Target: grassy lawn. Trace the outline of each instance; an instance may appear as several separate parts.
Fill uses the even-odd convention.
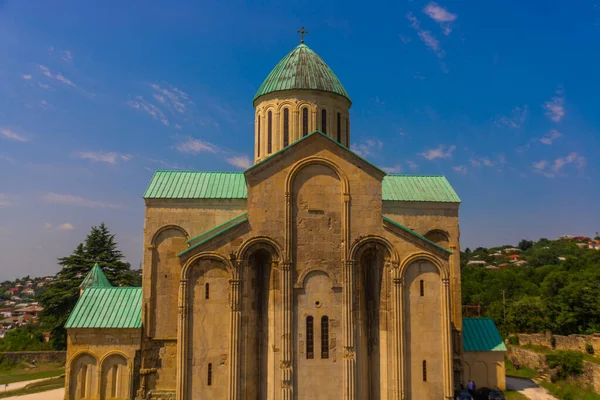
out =
[[[0,398],[10,397],[15,396],[19,396],[43,392],[50,390],[57,389],[64,387],[65,383],[65,377],[56,377],[42,382],[38,382],[32,383],[21,389],[15,390],[14,391],[0,392]]]
[[[541,382],[540,385],[545,388],[558,398],[562,400],[600,400],[600,395],[592,392],[586,391],[576,386],[562,381],[554,383],[546,382]]]
[[[506,369],[506,375],[512,377],[532,379],[536,376],[536,371],[532,369],[525,367],[520,367],[519,369],[515,369],[511,361],[506,359],[505,363]]]
[[[18,364],[6,369],[0,369],[0,385],[17,382],[38,379],[53,377],[56,377],[64,373],[65,369],[63,364],[59,363],[39,363],[36,368],[30,368],[22,364]]]
[[[510,390],[507,390],[504,392],[507,400],[528,400],[528,398],[524,395],[518,392]]]

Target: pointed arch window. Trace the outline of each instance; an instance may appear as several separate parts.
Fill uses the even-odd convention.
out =
[[[323,316],[321,319],[321,359],[329,359],[329,321],[328,316]]]
[[[268,120],[267,122],[268,126],[267,149],[267,153],[270,154],[272,153],[272,111],[268,111]]]
[[[303,136],[307,136],[308,132],[308,108],[304,107],[302,111],[302,132]]]
[[[321,123],[321,130],[323,133],[327,133],[327,113],[325,109],[322,110]]]
[[[314,359],[314,320],[312,316],[308,316],[306,319],[306,352],[307,350],[306,357],[308,359]]]
[[[285,147],[289,145],[289,109],[285,108],[284,110],[283,121],[283,146]]]
[[[341,143],[341,115],[338,111],[337,116],[337,139],[338,143]]]
[[[259,114],[258,118],[257,131],[258,129],[257,136],[257,157],[260,157],[261,141],[261,118]]]

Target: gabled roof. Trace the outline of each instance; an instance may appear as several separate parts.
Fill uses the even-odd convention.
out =
[[[97,263],[96,263],[83,279],[79,287],[84,289],[91,287],[110,287],[112,286]]]
[[[339,147],[350,153],[365,163],[381,173],[381,174],[386,175],[386,172],[381,169],[365,159],[331,137],[324,133],[318,130],[315,130],[307,135],[302,137],[294,142],[285,147],[250,167],[244,171],[245,174],[257,167],[263,164],[276,157],[282,153],[294,147],[300,143],[316,135],[318,135],[325,138]]]
[[[156,171],[143,197],[147,199],[151,198],[172,199],[243,199],[247,198],[247,188],[245,178],[242,172],[213,172],[191,171]]]
[[[463,347],[464,351],[474,352],[477,351],[508,351],[502,339],[494,322],[491,318],[463,318]]]
[[[183,255],[214,238],[240,225],[248,220],[248,214],[249,213],[245,212],[209,230],[203,233],[188,240],[187,243],[191,246],[186,249],[178,254],[178,257]]]
[[[76,304],[65,325],[66,329],[73,328],[141,328],[142,324],[141,316],[142,306],[142,287],[89,287],[83,293]]]
[[[343,96],[349,100],[349,96],[340,81],[328,65],[316,53],[302,42],[283,58],[272,70],[259,88],[253,99],[254,100],[263,95],[277,91],[298,89],[303,90],[318,90],[330,92]]]
[[[409,175],[391,174],[384,177],[382,185],[382,200],[387,201],[441,202],[456,203],[461,203],[460,199],[446,178],[441,175]]]
[[[450,254],[453,254],[453,252],[424,237],[420,234],[416,232],[401,224],[400,224],[385,216],[383,216],[383,221],[404,231],[441,250]]]

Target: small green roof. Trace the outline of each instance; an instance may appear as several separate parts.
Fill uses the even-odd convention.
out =
[[[76,304],[65,325],[66,329],[75,328],[141,328],[142,324],[141,316],[142,306],[142,287],[89,287],[83,293]]]
[[[419,175],[388,174],[383,178],[382,191],[382,199],[392,201],[438,202],[461,203],[460,199],[446,178],[440,175],[431,175],[427,176]]]
[[[402,230],[407,232],[420,239],[450,254],[453,254],[453,252],[428,239],[417,232],[403,225],[398,223],[391,219],[385,216],[383,216],[383,221],[388,223]]]
[[[350,98],[340,81],[323,59],[307,46],[303,43],[301,43],[283,58],[275,67],[267,77],[258,90],[253,99],[254,100],[263,95],[278,91],[298,89],[317,90],[331,92],[347,98],[350,102]]]
[[[224,233],[229,230],[234,228],[247,221],[248,221],[248,212],[245,212],[203,233],[188,240],[187,243],[191,246],[186,249],[178,254],[178,256],[182,256],[195,248]]]
[[[491,318],[463,318],[463,347],[464,351],[474,352],[481,351],[508,351],[502,339],[494,322]]]
[[[97,262],[84,278],[81,283],[79,287],[85,289],[91,287],[112,287],[111,283],[108,280]]]

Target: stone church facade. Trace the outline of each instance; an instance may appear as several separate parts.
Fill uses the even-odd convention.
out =
[[[254,165],[242,173],[157,171],[144,195],[146,206],[144,232],[143,283],[139,297],[139,315],[131,311],[122,319],[118,305],[103,313],[113,322],[88,322],[84,316],[96,307],[107,307],[96,298],[106,290],[123,297],[125,288],[87,288],[67,324],[68,335],[67,398],[230,399],[292,400],[297,399],[451,399],[455,385],[469,378],[464,376],[459,255],[459,198],[443,176],[389,175],[350,150],[350,98],[336,76],[317,54],[302,43],[286,56],[269,75],[255,96]],[[122,378],[104,368],[101,361],[123,345]],[[502,354],[479,348],[479,357],[503,370]],[[79,366],[94,361],[93,373]],[[109,378],[114,396],[106,396]],[[496,368],[489,383],[498,384]],[[128,318],[132,321],[125,328],[117,325]],[[127,382],[127,388],[118,389],[115,382]]]

